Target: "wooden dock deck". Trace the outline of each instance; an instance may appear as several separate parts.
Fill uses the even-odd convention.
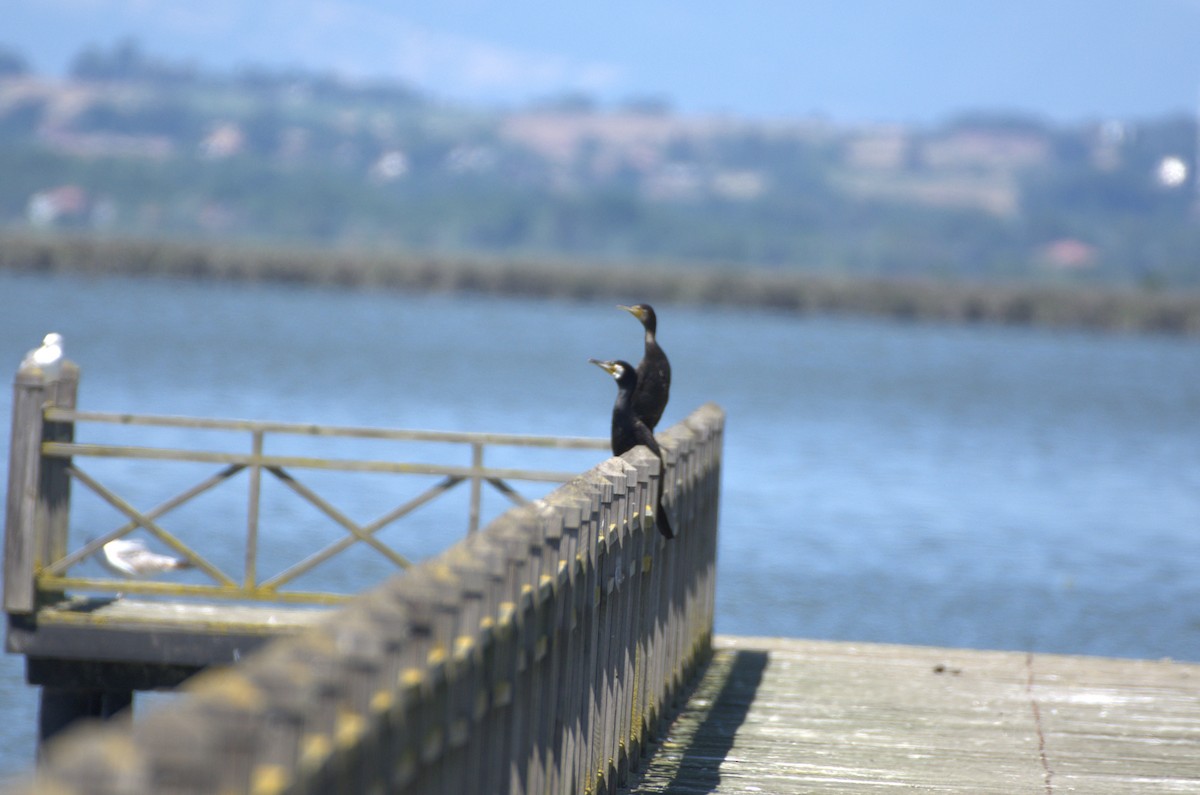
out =
[[[873,793],[903,791],[951,793],[1200,793],[1200,665],[1156,661],[729,636],[717,638],[715,656],[693,694],[627,793]]]

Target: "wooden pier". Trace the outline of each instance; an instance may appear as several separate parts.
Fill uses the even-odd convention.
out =
[[[143,415],[76,410],[80,368],[67,361],[59,377],[48,380],[38,368],[21,369],[14,380],[10,465],[5,518],[4,607],[7,616],[6,651],[26,656],[27,683],[40,687],[39,743],[53,736],[81,717],[109,717],[132,706],[134,691],[172,688],[208,666],[232,664],[273,638],[293,634],[316,623],[329,608],[347,602],[353,594],[308,591],[294,587],[307,574],[357,544],[367,545],[401,571],[413,566],[407,556],[380,540],[381,531],[460,486],[469,489],[467,521],[447,532],[447,542],[480,529],[483,493],[489,488],[517,506],[527,502],[511,482],[563,483],[577,472],[487,466],[485,452],[499,448],[607,451],[604,439],[324,426],[309,424]],[[268,479],[282,483],[293,496],[322,514],[344,534],[322,549],[303,550],[302,559],[286,567],[261,559],[260,496]],[[171,513],[215,489],[243,486],[245,513],[229,519],[244,526],[240,571],[228,571],[201,553],[195,540],[170,531]],[[305,474],[322,470],[435,478],[433,484],[372,521],[358,524],[307,484]],[[72,570],[96,556],[106,542],[135,533],[145,534],[204,574],[210,582],[195,584],[81,576]],[[206,468],[206,476],[152,508],[137,507],[91,469],[90,462],[114,459]],[[321,457],[269,452],[273,443],[297,439],[328,443],[348,440],[447,448],[455,462]],[[90,491],[127,520],[117,528],[89,527],[90,540],[72,547],[69,536],[72,489]],[[193,442],[187,449],[145,445],[146,429],[169,431]],[[77,438],[81,427],[123,433],[128,442],[102,444]],[[241,436],[244,447],[229,443]]]
[[[389,793],[588,795],[595,793],[875,793],[902,790],[948,793],[1200,793],[1200,666],[1180,663],[775,639],[712,638],[724,412],[708,404],[659,435],[664,462],[640,447],[578,475],[537,501],[520,500],[506,482],[523,474],[550,481],[558,475],[484,467],[482,438],[473,439],[470,464],[418,468],[445,479],[421,500],[470,482],[472,523],[478,522],[478,491],[491,484],[519,505],[432,558],[412,565],[376,538],[377,530],[412,509],[411,500],[366,525],[354,523],[298,481],[293,471],[336,464],[264,451],[267,433],[331,433],[315,426],[102,415],[74,410],[75,372],[68,368],[65,381],[49,384],[36,373],[18,372],[6,523],[5,597],[9,651],[26,654],[29,682],[43,686],[42,731],[49,738],[37,776],[11,790],[29,795],[139,795]],[[256,548],[258,480],[277,477],[343,527],[345,539],[276,574],[261,574]],[[246,563],[240,578],[222,570],[162,525],[172,508],[244,471],[249,476]],[[105,542],[138,530],[192,560],[214,582],[203,586],[77,578],[69,570]],[[78,459],[116,455],[211,464],[218,472],[155,508],[137,509],[98,482]],[[73,428],[83,421],[187,425],[250,432],[250,452],[175,451],[76,443]],[[353,599],[280,588],[351,543],[369,544],[404,571]],[[129,522],[72,551],[66,545],[71,483],[91,488],[124,513]],[[76,717],[124,715],[133,690],[184,683],[170,706],[138,717],[66,728]],[[677,536],[668,542],[659,535],[652,516],[661,485]],[[352,471],[410,471],[413,465],[386,461],[337,462]],[[355,429],[361,436],[398,433]]]
[[[874,644],[717,636],[714,656],[691,697],[628,792],[635,795],[713,793],[873,793],[903,791],[1008,795],[1078,792],[1099,795],[1200,792],[1200,664]]]
[[[663,460],[641,446],[575,475],[486,467],[481,446],[515,441],[510,438],[469,439],[469,465],[419,465],[385,460],[343,461],[267,453],[263,436],[274,433],[328,435],[327,428],[80,412],[73,405],[78,372],[67,366],[61,381],[24,369],[17,373],[7,514],[5,599],[9,651],[26,654],[31,682],[42,684],[42,729],[48,737],[31,790],[58,793],[133,793],[612,792],[633,770],[708,654],[713,623],[718,504],[724,420],[721,408],[708,404],[658,435]],[[494,487],[518,505],[431,558],[412,564],[381,543],[375,531],[412,509],[412,499],[366,525],[354,522],[298,480],[296,471],[335,466],[345,470],[443,475],[424,500],[460,483]],[[273,575],[259,572],[257,508],[258,481],[274,476],[343,527],[346,538]],[[167,529],[163,517],[186,500],[245,472],[250,478],[244,573],[240,578]],[[214,581],[205,586],[76,577],[70,569],[105,543],[135,531],[148,534]],[[92,474],[84,458],[114,456],[209,465],[217,471],[154,508],[137,508]],[[74,428],[84,421],[205,427],[250,433],[250,451],[176,450],[77,442]],[[400,573],[353,599],[284,589],[311,562],[326,560],[350,542],[368,545],[397,564]],[[129,521],[72,550],[67,543],[72,486],[90,488]],[[75,717],[123,715],[132,688],[173,684],[203,668],[185,682],[168,710],[61,729]],[[543,498],[523,500],[507,485],[508,479],[567,480]],[[654,510],[667,505],[677,536],[668,542],[656,531]],[[539,444],[602,448],[600,440],[533,440]],[[305,621],[280,620],[300,602],[308,604]],[[395,432],[349,429],[354,436],[390,436]]]

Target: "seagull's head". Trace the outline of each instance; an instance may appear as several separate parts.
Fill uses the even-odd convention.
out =
[[[43,339],[43,345],[47,347],[62,347],[64,339],[62,335],[56,332],[52,332],[45,335]]]

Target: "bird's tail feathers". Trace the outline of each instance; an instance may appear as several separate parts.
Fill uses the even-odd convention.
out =
[[[671,526],[667,513],[660,500],[655,515],[656,525],[659,531],[665,538],[670,539],[674,538],[674,532]]]

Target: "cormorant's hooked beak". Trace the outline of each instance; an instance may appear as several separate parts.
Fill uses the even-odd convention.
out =
[[[591,358],[587,361],[601,368],[615,378],[617,374],[617,365],[615,361],[605,361]]]
[[[644,322],[646,318],[646,313],[643,307],[637,306],[632,306],[618,305],[617,308],[627,311],[639,320]]]

